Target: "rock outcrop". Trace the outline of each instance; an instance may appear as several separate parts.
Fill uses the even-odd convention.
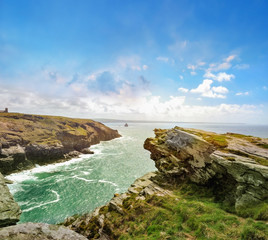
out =
[[[250,142],[247,136],[242,137],[242,134],[238,137],[233,134],[219,135],[196,130],[183,131],[179,128],[175,128],[170,130],[155,130],[156,138],[150,138],[145,141],[144,147],[151,152],[151,157],[155,162],[160,174],[168,181],[178,183],[187,179],[198,184],[206,185],[212,187],[218,198],[228,205],[233,205],[237,211],[268,200],[268,167],[264,166],[268,163],[267,149],[261,147],[260,142],[266,141],[266,139],[260,139],[256,142]],[[224,138],[227,143],[224,147],[219,147],[218,141],[222,142]],[[206,137],[210,135],[209,142],[198,136]],[[265,165],[258,164],[260,161]],[[247,153],[243,152],[247,150]],[[190,134],[195,133],[196,135]]]
[[[208,194],[213,193],[215,200],[221,202],[222,206],[228,205],[238,211],[259,203],[266,203],[268,194],[267,183],[268,177],[267,173],[268,169],[265,165],[267,160],[266,149],[267,140],[246,136],[230,134],[221,135],[198,130],[176,128],[168,130],[155,129],[156,138],[150,138],[145,141],[144,147],[151,152],[151,157],[155,162],[158,171],[154,173],[149,173],[135,181],[125,194],[117,194],[104,206],[97,208],[93,213],[70,217],[65,220],[64,225],[90,239],[112,240],[120,238],[121,234],[130,236],[134,233],[145,238],[151,234],[139,233],[140,229],[151,229],[143,216],[149,211],[152,215],[152,222],[157,216],[157,210],[162,215],[165,208],[174,213],[178,210],[176,204],[180,203],[184,204],[188,201],[178,191],[186,186],[201,188]],[[174,229],[179,239],[197,239],[186,232]],[[204,211],[204,203],[197,203],[200,208],[195,211],[199,214]],[[259,215],[262,220],[268,219],[267,209]],[[163,229],[163,238],[156,239],[169,239]],[[196,231],[196,225],[191,221],[190,226]],[[137,216],[139,226],[133,226]],[[186,221],[191,216],[181,216]],[[244,153],[248,149],[242,146],[248,146],[250,150]],[[253,239],[257,233],[252,233]],[[262,237],[256,239],[267,239]],[[181,230],[185,226],[180,226]],[[259,164],[261,161],[264,165]]]
[[[92,145],[99,143],[101,141],[105,141],[120,137],[117,131],[113,130],[98,122],[85,119],[75,119],[62,117],[46,116],[12,113],[0,113],[0,171],[4,174],[8,174],[15,171],[19,171],[24,169],[31,168],[36,164],[46,164],[76,156],[80,153],[92,153],[88,148]]]
[[[47,224],[43,223],[23,223],[25,224],[20,224],[13,226],[11,226],[0,229],[0,239],[9,240],[63,240],[86,240],[87,238],[69,229],[62,226],[52,225]]]
[[[6,184],[6,181],[2,174],[0,172],[0,227],[2,227],[16,224],[19,220],[19,219],[21,212],[21,211],[18,205],[14,200]],[[0,237],[0,239],[3,239],[1,236]]]
[[[142,177],[137,179],[130,187],[126,193],[120,194],[115,194],[113,198],[104,206],[98,208],[93,212],[89,214],[85,214],[81,216],[76,216],[70,217],[65,220],[63,224],[78,233],[81,234],[89,239],[99,239],[106,240],[117,239],[119,236],[116,235],[113,228],[113,225],[108,223],[112,222],[114,217],[112,213],[114,212],[121,215],[127,215],[130,208],[136,208],[130,204],[133,202],[142,202],[147,198],[154,195],[159,196],[167,196],[171,194],[170,191],[165,189],[160,186],[153,180],[157,173],[148,173]]]

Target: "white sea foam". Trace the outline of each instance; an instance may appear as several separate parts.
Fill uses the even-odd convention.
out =
[[[36,208],[37,208],[50,204],[55,203],[59,201],[60,201],[60,197],[58,193],[56,191],[52,190],[50,191],[52,192],[56,195],[56,199],[55,200],[40,204],[32,207],[28,209],[23,210],[23,212],[28,212]]]
[[[35,180],[38,178],[32,175],[32,172],[29,171],[31,170],[27,170],[19,173],[14,173],[10,175],[6,176],[6,178],[12,181],[17,183],[22,182],[28,180]]]
[[[37,177],[33,175],[37,173],[48,172],[52,172],[56,170],[61,167],[68,167],[68,166],[84,160],[89,158],[95,155],[89,154],[83,154],[78,157],[65,162],[63,162],[52,164],[42,166],[36,165],[36,168],[28,170],[24,170],[24,171],[18,173],[14,173],[7,176],[6,178],[16,183],[19,183],[28,180],[35,180],[38,178]],[[69,170],[66,171],[74,171],[75,169],[76,168]],[[62,169],[58,169],[61,170],[62,172]]]
[[[81,177],[74,175],[76,176],[71,177],[74,178],[87,182],[93,182],[96,180],[86,179]]]
[[[8,184],[8,187],[12,195],[13,195],[17,192],[23,191],[22,185],[20,184]]]
[[[103,183],[107,183],[112,185],[116,187],[118,187],[118,185],[117,184],[110,181],[104,180],[98,180],[98,182]]]
[[[89,175],[93,169],[86,169],[91,171],[80,171],[85,175]]]
[[[20,205],[18,206],[27,205],[31,202],[25,201],[16,202]]]

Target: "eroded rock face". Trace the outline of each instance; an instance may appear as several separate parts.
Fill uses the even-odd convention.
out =
[[[23,223],[25,224],[20,224],[13,226],[7,227],[0,229],[0,239],[9,240],[86,240],[87,238],[69,229],[62,226],[52,225],[47,224],[43,223]]]
[[[211,162],[210,155],[215,149],[212,144],[210,144],[201,138],[191,134],[181,131],[177,129],[171,129],[173,130],[167,132],[167,134],[165,142],[168,147],[176,151],[177,153],[177,157],[182,160],[185,161],[185,160],[189,161],[192,166],[197,168],[201,168],[205,166],[206,164]]]
[[[253,204],[260,203],[267,200],[268,194],[268,167],[259,164],[256,160],[255,156],[261,157],[260,160],[267,159],[267,150],[243,141],[240,139],[236,141],[230,137],[231,147],[230,154],[227,147],[224,149],[215,151],[216,147],[199,137],[184,131],[175,128],[168,130],[155,130],[156,134],[156,138],[150,138],[145,141],[144,147],[151,152],[151,157],[155,162],[156,166],[161,174],[169,181],[179,182],[186,179],[199,184],[207,185],[214,188],[215,192],[221,200],[227,204],[235,206],[236,210],[249,207]],[[254,149],[254,156],[243,154],[239,155],[234,153],[240,153],[242,148],[246,152],[245,144],[251,145],[250,150]],[[243,146],[239,145],[243,142]]]
[[[14,200],[12,196],[9,191],[8,186],[7,188],[6,182],[2,174],[0,172],[0,227],[2,227],[16,224],[19,220],[19,219],[21,212],[21,211],[18,205]],[[5,238],[1,238],[0,236],[0,239],[4,239]]]

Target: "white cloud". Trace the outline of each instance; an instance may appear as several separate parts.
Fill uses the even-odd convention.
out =
[[[184,77],[181,75],[179,77],[182,81]]]
[[[214,63],[210,64],[208,69],[207,70],[208,72],[217,71],[226,70],[231,68],[232,66],[231,62],[238,56],[235,55],[231,55],[226,58],[222,60],[224,61],[221,63]]]
[[[267,86],[263,86],[263,90],[268,90]]]
[[[134,71],[148,70],[148,66],[145,64],[141,64],[141,59],[138,55],[134,55],[132,56],[121,56],[117,59],[117,63],[115,67],[114,68],[119,71],[121,70],[130,69]]]
[[[235,69],[244,70],[242,69],[247,69],[251,66],[248,64],[238,64],[234,66]]]
[[[252,116],[252,121],[256,120],[256,115],[262,116],[259,107],[253,105],[221,104],[213,106],[190,105],[186,103],[186,96],[171,96],[164,100],[160,96],[156,96],[149,92],[144,92],[140,94],[136,94],[130,86],[125,84],[120,89],[120,91],[106,94],[97,94],[94,92],[88,92],[88,94],[83,96],[78,95],[74,96],[58,96],[53,98],[28,91],[17,88],[7,89],[1,86],[0,91],[0,100],[3,106],[9,107],[10,111],[38,114],[48,114],[68,116],[72,117],[95,118],[111,118],[141,120],[139,119],[150,120],[188,121],[209,121],[220,122],[225,121],[227,122],[244,121]],[[210,82],[207,83],[210,87]]]
[[[63,84],[69,81],[69,79],[63,76],[57,72],[53,71],[48,72],[46,69],[45,74],[48,74],[48,77],[55,82],[59,84]]]
[[[236,93],[236,96],[245,96],[249,95],[249,92],[240,92]]]
[[[202,81],[204,82],[203,83],[199,85],[196,89],[191,89],[191,92],[194,93],[203,93],[209,91],[211,87],[211,85],[213,82],[212,80],[206,79]]]
[[[221,86],[217,87],[212,87],[211,89],[211,83],[212,85],[213,81],[208,79],[205,79],[197,88],[193,89],[190,90],[191,93],[199,93],[202,95],[200,96],[211,98],[226,98],[226,96],[222,94],[224,94],[228,93],[228,89],[224,87]]]
[[[168,57],[164,57],[160,56],[155,59],[158,61],[168,62],[169,60],[169,58]]]
[[[228,56],[225,60],[226,62],[230,62],[236,58],[238,56],[234,55],[232,55]]]
[[[199,68],[203,66],[207,63],[200,61],[198,63],[194,65],[193,64],[189,64],[188,63],[187,68],[191,70],[191,75],[195,75],[197,73],[195,71],[199,69],[201,69]]]
[[[197,73],[193,71],[189,73],[192,75],[193,76],[197,74]]]
[[[189,89],[181,87],[177,89],[179,90],[178,91],[185,93],[186,93],[190,90]]]
[[[188,64],[187,68],[193,71],[198,67],[195,65]]]
[[[220,82],[225,81],[229,81],[234,78],[236,77],[232,74],[228,74],[224,72],[221,72],[217,74],[214,74],[209,71],[207,71],[203,76],[207,78],[215,80]]]
[[[90,81],[95,81],[97,76],[95,75],[97,74],[92,74],[90,75],[86,78]]]
[[[217,93],[225,94],[229,92],[228,89],[222,86],[217,86],[219,87],[212,87],[212,91],[216,92]]]

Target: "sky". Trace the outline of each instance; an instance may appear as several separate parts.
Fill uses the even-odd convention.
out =
[[[136,120],[203,122],[218,122],[268,124],[268,1],[264,0],[223,1],[211,0],[202,1],[172,0],[56,0],[0,0],[0,109],[8,107],[10,111],[37,114],[59,115],[73,117]]]

